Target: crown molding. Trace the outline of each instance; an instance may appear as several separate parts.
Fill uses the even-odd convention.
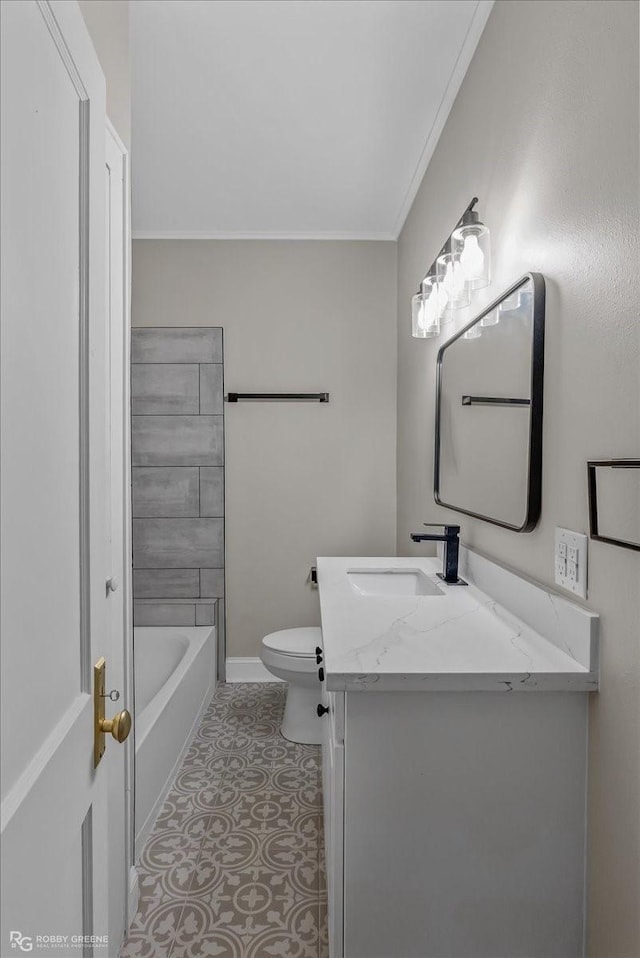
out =
[[[394,230],[394,239],[398,239],[433,155],[450,112],[468,69],[494,4],[494,0],[478,0],[475,11],[433,123],[426,136],[424,145],[399,213]]]
[[[360,241],[395,242],[396,236],[390,232],[287,232],[244,232],[206,231],[190,231],[134,230],[131,237],[135,240],[234,240],[248,241],[252,240],[267,241]]]

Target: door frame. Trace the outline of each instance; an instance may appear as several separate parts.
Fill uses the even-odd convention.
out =
[[[40,691],[31,728],[37,725],[42,737],[33,737],[23,749],[24,764],[14,769],[0,808],[4,866],[21,865],[3,885],[3,919],[22,928],[10,938],[12,949],[32,950],[34,933],[46,937],[58,921],[68,932],[102,936],[108,927],[107,900],[109,890],[105,865],[108,855],[107,768],[95,770],[92,763],[93,715],[93,663],[106,646],[104,498],[106,478],[104,444],[105,225],[104,220],[104,158],[105,81],[78,4],[60,0],[36,0],[32,3],[3,5],[2,28],[6,11],[22,9],[19,17],[33,17],[33,27],[50,45],[51,61],[43,64],[44,71],[55,61],[61,82],[66,73],[77,102],[63,114],[78,123],[73,170],[64,171],[77,180],[77,224],[63,226],[59,240],[71,249],[72,232],[77,236],[72,270],[59,269],[59,289],[75,298],[65,313],[65,358],[77,357],[71,388],[76,391],[77,412],[71,419],[69,401],[60,417],[61,428],[77,443],[77,470],[64,488],[77,490],[78,540],[72,551],[58,529],[48,529],[46,543],[77,557],[79,614],[62,640],[77,649],[78,670],[68,670],[69,686],[56,701],[53,716],[41,692],[57,689],[56,676],[33,648],[31,665],[18,660],[7,673],[13,689],[29,708]],[[22,562],[15,564],[20,579],[8,580],[16,601],[25,597],[30,580]],[[29,642],[28,628],[41,629],[26,618],[17,628],[12,620],[10,643]],[[76,589],[75,572],[68,586],[53,559],[50,578],[58,592]],[[15,351],[13,371],[27,380],[32,371],[19,348]],[[14,46],[30,73],[38,73],[38,62],[28,47]],[[65,896],[50,889],[57,884],[73,904],[63,915],[54,908]],[[27,38],[27,20],[7,20],[19,29],[12,37]],[[43,121],[42,149],[47,150],[56,141]],[[47,885],[39,884],[38,853],[47,866]],[[28,528],[23,531],[24,541],[38,543],[40,534]],[[27,221],[31,210],[11,211],[8,216]],[[30,420],[14,415],[13,423],[26,432]],[[19,730],[24,723],[23,713],[18,709],[11,723]],[[29,84],[21,73],[14,90],[24,93]],[[60,846],[72,834],[79,847],[79,858],[70,843]],[[42,247],[36,253],[38,268],[47,260]],[[58,129],[62,150],[68,126]],[[20,141],[11,143],[14,157],[20,156]],[[37,612],[43,610],[36,599],[29,606]],[[85,955],[94,954],[90,942],[83,948]],[[55,369],[55,358],[47,357],[48,369]],[[30,102],[31,117],[40,111]],[[37,229],[39,210],[32,211]],[[40,902],[43,906],[40,915],[33,912]],[[47,425],[41,416],[36,425]]]
[[[123,523],[123,555],[122,559],[123,579],[122,583],[124,612],[122,660],[124,677],[123,700],[129,703],[135,719],[135,700],[133,654],[132,542],[130,377],[131,299],[131,198],[129,153],[111,121],[106,117],[106,142],[119,154],[122,176],[122,288],[119,292],[122,304],[122,331],[117,333],[123,338],[121,358],[123,373],[122,417],[121,424],[123,473],[122,477]],[[125,858],[126,870],[121,888],[126,889],[126,934],[137,911],[139,893],[138,878],[135,862],[135,720],[132,733],[125,743]],[[110,889],[111,894],[118,894],[118,889]]]

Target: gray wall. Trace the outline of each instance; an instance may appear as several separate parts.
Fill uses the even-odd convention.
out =
[[[219,325],[224,328],[226,389],[233,391],[330,391],[330,404],[226,404],[226,448],[227,644],[229,656],[259,656],[261,638],[271,630],[320,623],[317,594],[306,580],[317,555],[386,555],[395,551],[396,349],[396,244],[365,242],[135,240],[133,246],[133,322],[134,326]]]
[[[425,552],[409,542],[409,533],[426,521],[461,520],[463,541],[546,584],[554,584],[553,537],[557,525],[583,532],[587,529],[586,459],[639,455],[640,451],[638,241],[638,2],[497,2],[401,235],[398,252],[398,553]],[[410,297],[456,219],[472,195],[480,196],[479,210],[492,231],[495,276],[490,298],[528,270],[540,270],[547,279],[547,326],[542,519],[535,532],[523,536],[435,507],[432,494],[434,372],[438,343],[410,338]],[[591,541],[588,606],[602,615],[601,692],[591,697],[589,821],[589,954],[595,958],[629,958],[640,955],[640,605],[640,554]]]
[[[215,599],[224,599],[224,465],[223,340],[221,328],[152,328],[132,330],[131,352],[133,564],[134,625],[200,626],[215,624]]]
[[[131,146],[131,89],[129,4],[128,0],[77,0],[106,79],[107,114],[127,148]]]

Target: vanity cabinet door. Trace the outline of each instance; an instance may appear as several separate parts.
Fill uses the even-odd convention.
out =
[[[343,958],[343,876],[344,784],[344,743],[341,736],[341,718],[344,714],[344,693],[325,693],[323,699],[330,712],[325,717],[322,750],[323,799],[324,809],[324,836],[327,884],[329,953],[330,958]]]

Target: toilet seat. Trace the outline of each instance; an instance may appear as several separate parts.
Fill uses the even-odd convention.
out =
[[[315,658],[316,652],[316,647],[320,646],[322,636],[321,629],[317,627],[303,627],[276,631],[264,637],[262,641],[263,647],[284,656],[299,658]]]

